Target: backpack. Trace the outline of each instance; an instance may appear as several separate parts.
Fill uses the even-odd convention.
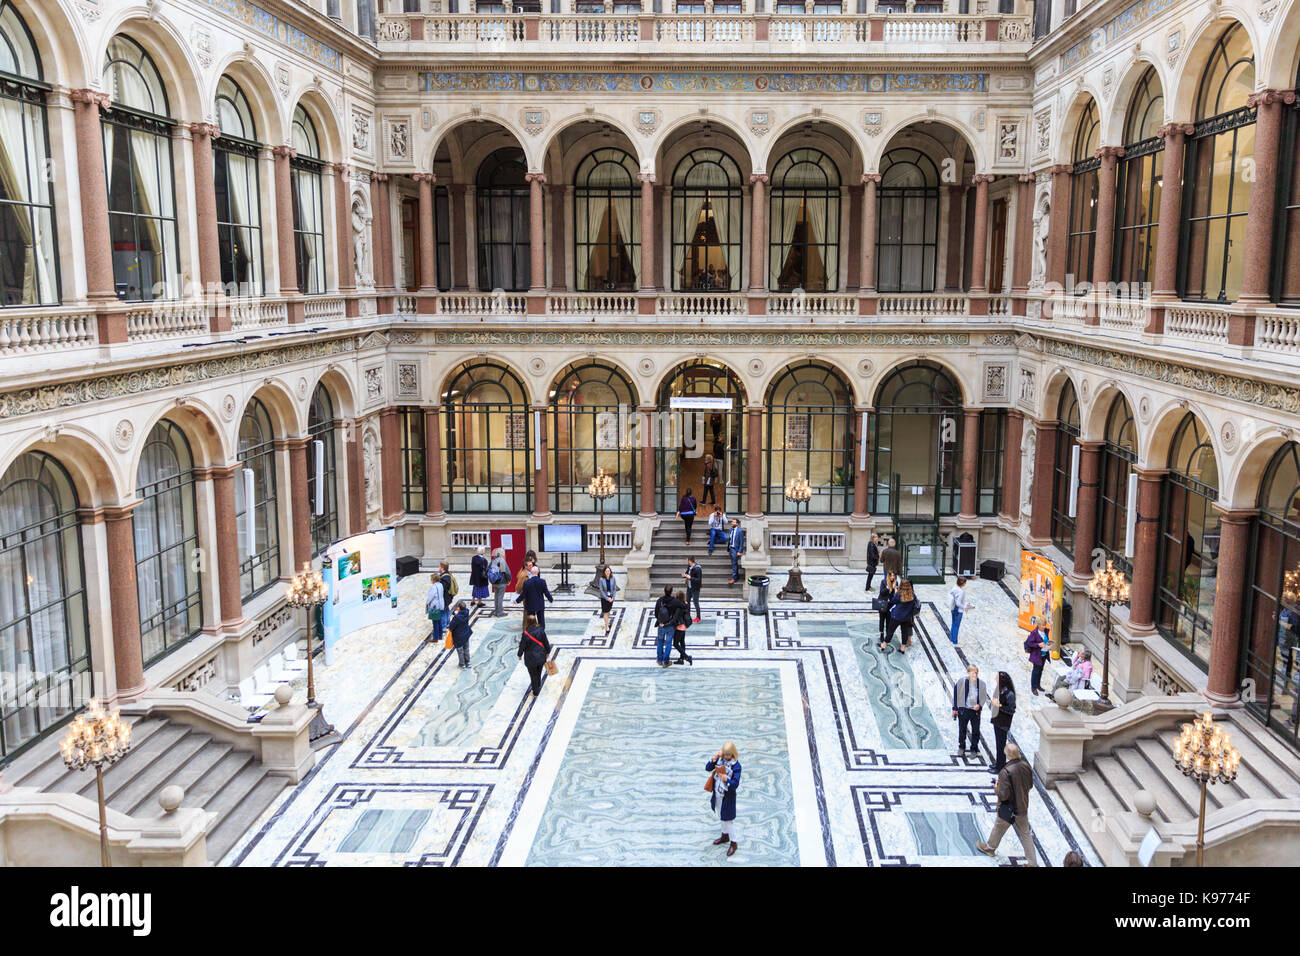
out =
[[[487,573],[487,578],[490,584],[495,585],[499,583],[504,579],[497,564],[494,563],[489,565]]]
[[[449,582],[448,591],[449,597],[455,597],[458,593],[458,584],[454,575],[449,574],[447,575]]]
[[[665,599],[661,597],[656,603],[654,610],[655,619],[657,626],[666,626],[671,623],[673,623],[666,612],[665,606]]]

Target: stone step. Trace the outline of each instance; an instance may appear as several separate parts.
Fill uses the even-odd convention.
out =
[[[162,720],[137,744],[133,733],[131,748],[123,759],[103,770],[103,782],[105,797],[111,803],[114,795],[188,732],[188,728]],[[51,792],[62,792],[75,793],[93,800],[97,800],[95,775],[91,769],[80,773],[69,772],[44,789]]]
[[[189,796],[194,785],[213,769],[234,749],[232,745],[218,740],[208,739],[198,751],[192,755],[178,768],[174,768],[171,776],[157,785],[150,791],[142,796],[129,808],[125,808],[125,812],[146,814],[156,809],[156,796],[166,786],[175,785],[181,787],[186,794],[185,805],[191,805]],[[204,735],[192,734],[191,737],[200,737]]]
[[[1300,798],[1300,757],[1270,736],[1267,728],[1247,714],[1243,714],[1230,720],[1231,743],[1241,754],[1243,770],[1248,770],[1257,776],[1280,797]]]
[[[1136,782],[1131,791],[1144,789],[1151,793],[1157,804],[1157,816],[1167,822],[1178,822],[1186,819],[1189,812],[1180,795],[1160,772],[1134,747],[1125,747],[1116,751],[1115,755]],[[1126,795],[1125,802],[1129,809],[1133,809],[1132,792]]]
[[[1172,751],[1172,743],[1178,734],[1172,731],[1166,731],[1155,737],[1143,738],[1135,741],[1135,746],[1143,755],[1150,764],[1177,793],[1188,811],[1189,815],[1199,815],[1200,788],[1198,784],[1178,771],[1173,764]],[[1207,797],[1207,812],[1220,808],[1223,804],[1220,794],[1211,787]],[[1167,739],[1160,739],[1167,735]]]
[[[1124,812],[1127,808],[1112,788],[1109,781],[1100,773],[1088,768],[1077,776],[1076,780],[1087,796],[1092,807],[1099,809],[1106,815],[1116,815]],[[1078,821],[1082,827],[1087,828],[1091,825],[1093,814],[1090,810],[1085,816],[1079,817]]]
[[[233,748],[225,754],[187,789],[183,805],[189,807],[201,807],[208,808],[208,803],[235,777],[251,765],[256,766],[253,753]]]
[[[228,784],[205,809],[219,814],[207,835],[207,853],[209,861],[214,864],[220,861],[256,821],[288,784],[286,778],[268,775],[259,764],[246,769]]]
[[[171,783],[171,777],[191,759],[196,756],[211,739],[208,735],[196,732],[186,727],[186,733],[148,766],[140,767],[130,780],[119,786],[108,799],[108,805],[120,811],[130,813],[132,808],[143,803],[150,794]],[[146,813],[153,813],[155,809],[148,809]]]
[[[70,785],[72,779],[80,779],[86,771],[76,772],[68,769],[62,759],[57,738],[51,738],[35,746],[40,750],[33,750],[23,755],[8,768],[8,782],[15,786],[31,787],[42,791],[55,790],[62,792],[79,789]],[[142,746],[151,734],[166,725],[166,721],[157,719],[135,719],[130,722],[132,747]],[[57,786],[62,781],[70,781],[61,787]]]

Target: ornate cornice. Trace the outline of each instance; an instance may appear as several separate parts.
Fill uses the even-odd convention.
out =
[[[551,331],[539,330],[439,330],[432,331],[432,343],[436,346],[506,346],[519,345],[542,346],[615,346],[660,348],[681,346],[698,347],[863,347],[970,346],[971,334],[964,332],[844,332],[726,331],[710,332],[686,330],[665,332],[596,330]]]
[[[987,72],[941,72],[883,71],[875,72],[834,72],[820,69],[810,72],[783,69],[771,72],[739,71],[724,66],[719,71],[705,71],[696,66],[679,70],[661,68],[648,71],[637,71],[618,66],[607,71],[575,70],[513,70],[491,69],[477,71],[455,67],[419,71],[419,92],[456,93],[497,92],[516,93],[683,94],[692,95],[746,92],[787,94],[988,93]]]

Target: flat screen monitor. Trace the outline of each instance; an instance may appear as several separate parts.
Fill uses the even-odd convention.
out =
[[[545,553],[578,553],[586,551],[586,526],[582,524],[552,524],[539,526],[539,536],[540,550]]]

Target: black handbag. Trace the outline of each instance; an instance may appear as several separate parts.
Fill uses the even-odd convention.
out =
[[[887,599],[876,597],[871,599],[871,607],[874,612],[882,612],[888,609],[888,603]]]
[[[997,816],[1002,820],[1009,824],[1014,824],[1016,817],[1014,803],[1010,801],[1000,802],[997,809]]]

